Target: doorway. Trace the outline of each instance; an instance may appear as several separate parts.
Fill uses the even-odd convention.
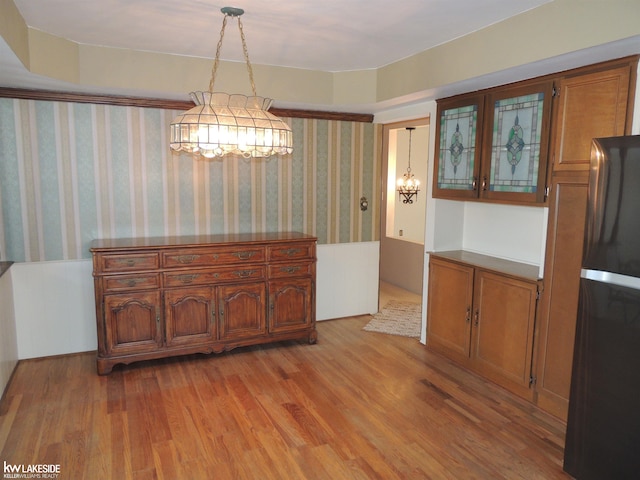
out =
[[[387,290],[405,291],[422,297],[427,185],[431,180],[428,174],[429,128],[429,117],[383,125],[382,174],[381,230],[380,241],[380,266],[379,270],[380,284]],[[397,191],[397,180],[407,172],[410,163],[411,172],[420,183],[420,189],[417,195],[412,198],[412,203],[405,203]],[[381,309],[386,296],[379,294]]]

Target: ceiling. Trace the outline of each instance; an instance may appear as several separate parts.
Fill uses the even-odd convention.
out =
[[[285,1],[241,0],[237,5],[245,10],[242,21],[252,63],[283,66],[332,72],[378,68],[549,2],[551,0],[458,0],[453,8],[451,0],[405,0],[393,2],[386,0],[289,0]],[[201,57],[214,57],[223,18],[220,9],[228,4],[207,0],[63,0],[49,1],[13,0],[28,26],[78,43]],[[221,55],[226,60],[244,60],[236,26],[229,22]]]
[[[245,10],[242,20],[251,63],[333,72],[379,68],[536,7],[551,0],[458,0],[453,7],[451,0],[406,0],[395,2],[387,0],[289,0],[285,1],[241,0],[235,5]],[[206,0],[62,0],[49,1],[13,0],[28,27],[81,44],[158,52],[178,55],[214,58],[223,18],[220,8],[230,4]],[[67,90],[73,86],[30,74],[0,36],[0,87],[45,88]],[[229,20],[220,57],[224,60],[244,61],[236,21]]]

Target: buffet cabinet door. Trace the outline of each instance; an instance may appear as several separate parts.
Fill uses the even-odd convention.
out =
[[[163,338],[161,324],[161,300],[159,291],[138,292],[104,295],[104,319],[106,347],[108,354],[127,354],[154,351],[162,348]]]

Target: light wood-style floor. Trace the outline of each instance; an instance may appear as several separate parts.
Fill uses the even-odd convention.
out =
[[[110,376],[96,376],[94,353],[89,353],[20,362],[0,407],[0,460],[15,465],[60,464],[60,479],[370,479],[567,479],[561,468],[564,437],[564,424],[520,399],[432,353],[417,340],[362,331],[370,316],[319,322],[317,345],[289,342],[273,346],[251,347],[216,356],[194,356],[117,367]]]

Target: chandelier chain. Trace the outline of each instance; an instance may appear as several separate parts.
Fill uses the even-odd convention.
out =
[[[246,63],[250,81],[252,90],[254,96],[257,96],[252,67],[249,58],[248,50],[242,24],[240,17],[238,17],[238,25],[241,36],[242,45],[243,47],[243,51]]]
[[[212,69],[212,74],[209,86],[209,92],[214,93],[214,85],[220,58],[220,53],[227,23],[227,17],[231,15],[225,13],[218,43],[216,49],[215,60]],[[243,48],[243,52],[246,64],[253,95],[257,96],[252,67],[249,58],[248,50],[240,16],[237,16],[238,24]]]
[[[409,140],[408,159],[408,166],[407,171],[410,175],[411,169],[411,154],[412,134],[412,130],[414,129],[409,129]]]
[[[214,63],[212,69],[212,75],[210,81],[209,88],[209,92],[213,93],[215,80],[216,75],[219,63],[220,54],[221,48],[223,41],[225,30],[227,22],[227,16],[225,13],[223,20],[220,36],[217,46],[216,51]]]

